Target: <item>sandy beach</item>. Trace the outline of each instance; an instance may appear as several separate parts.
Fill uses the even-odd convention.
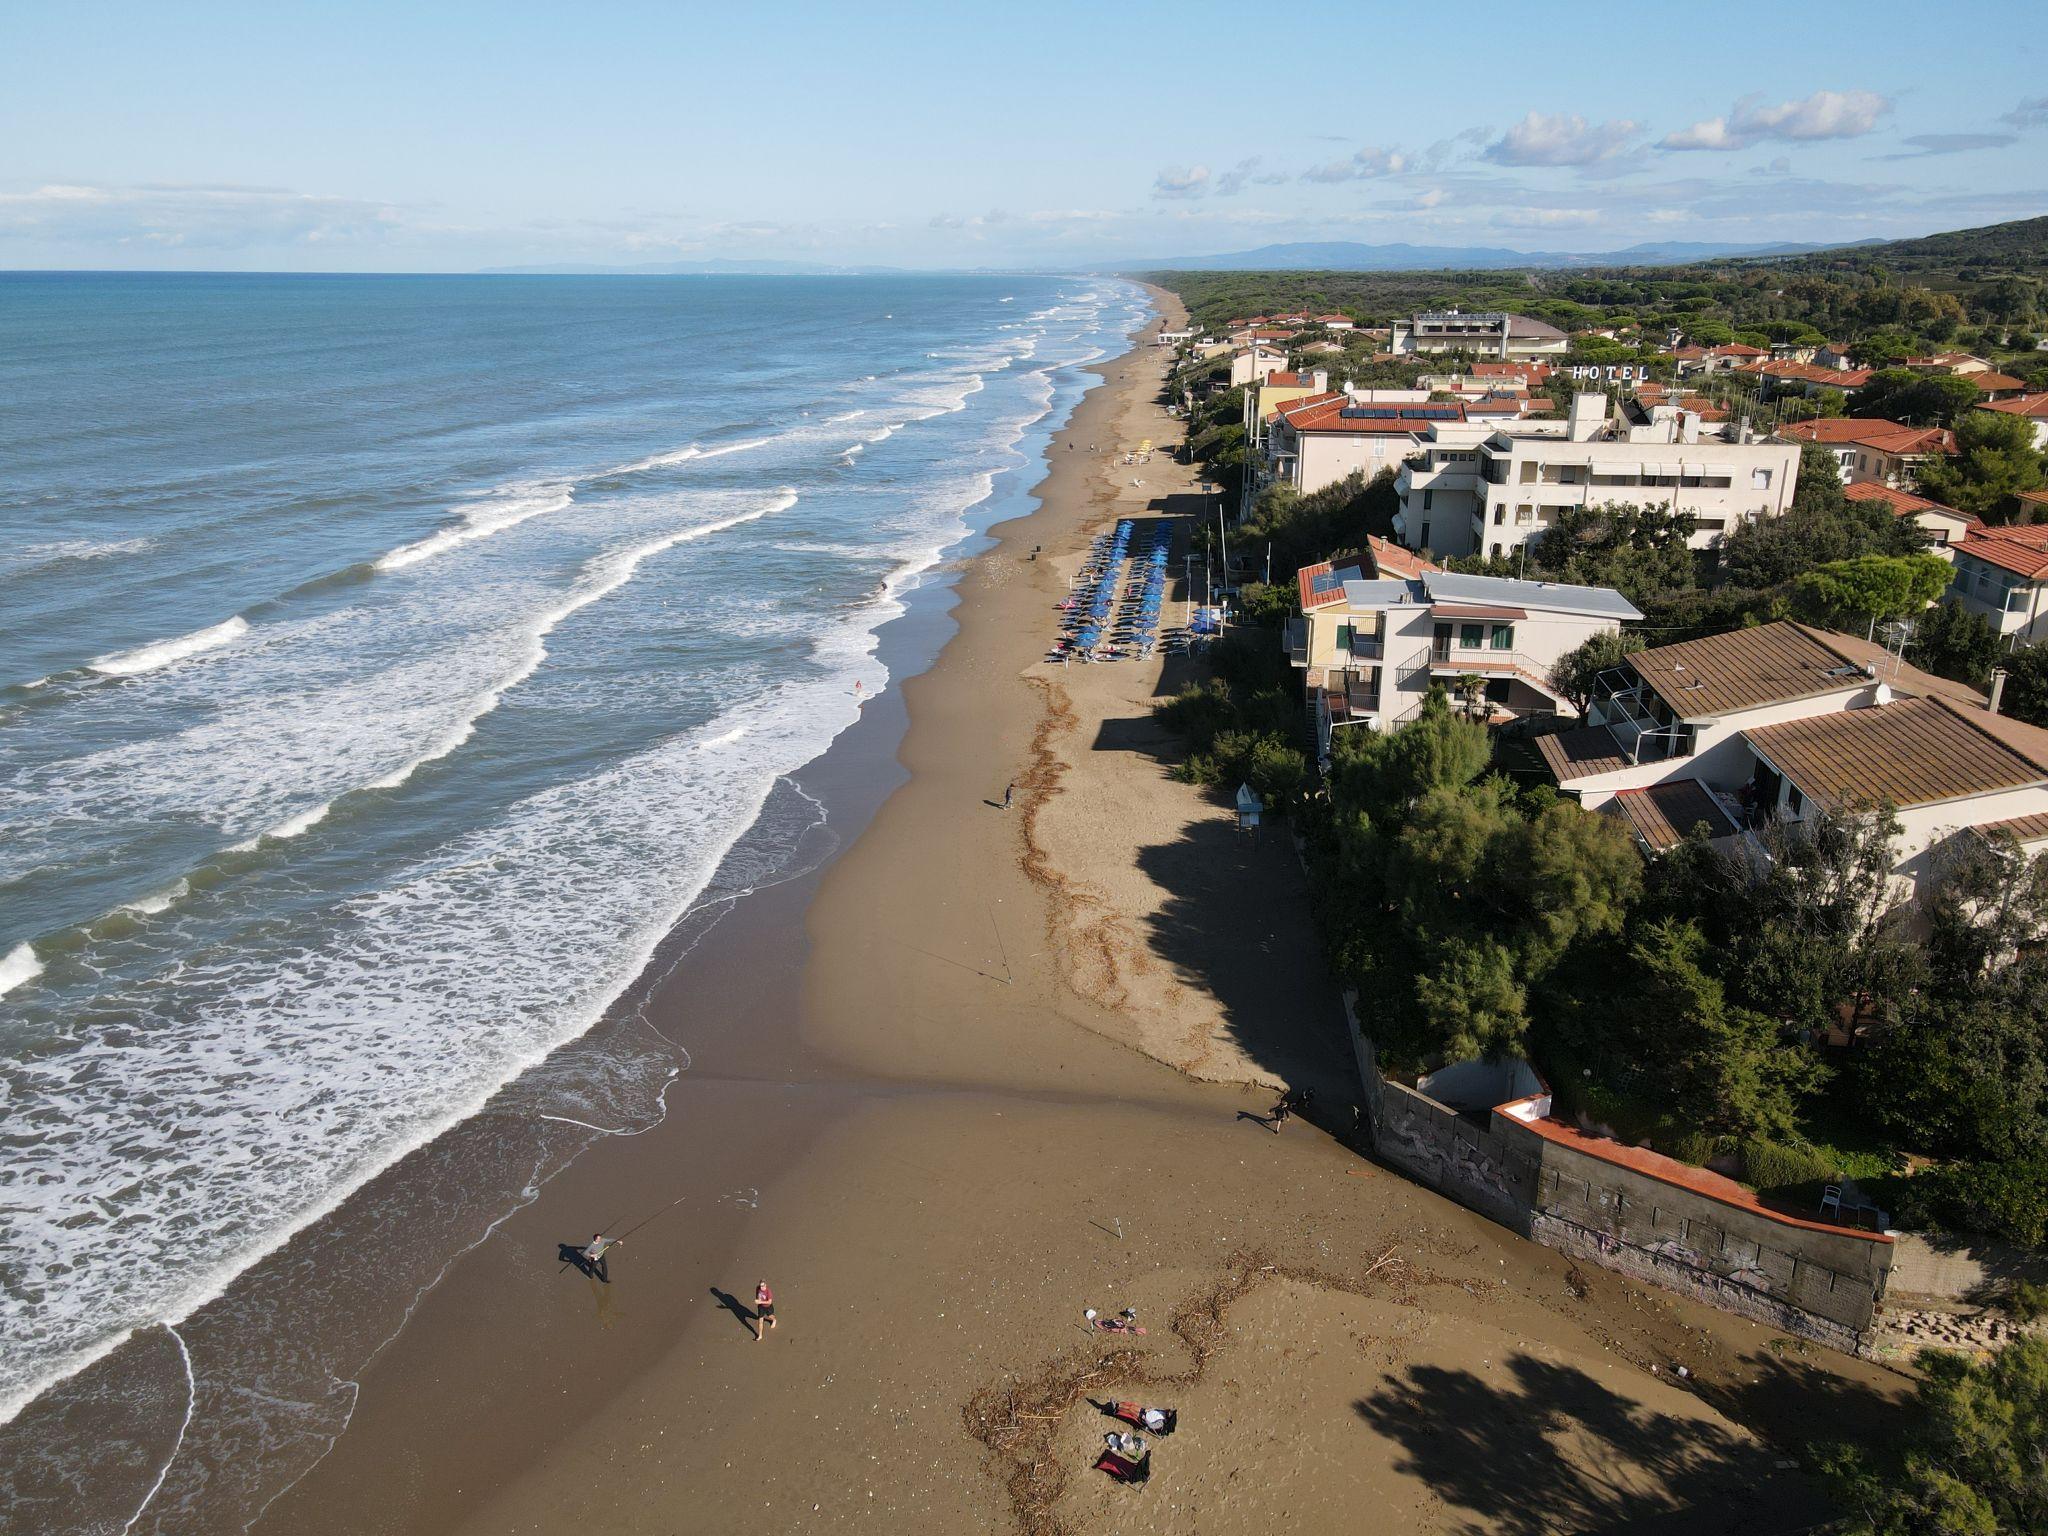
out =
[[[852,834],[820,871],[753,893],[634,1000],[650,1024],[688,1039],[691,1061],[654,1129],[601,1142],[456,1262],[362,1375],[347,1433],[252,1529],[280,1533],[957,1531],[1229,1533],[1373,1523],[1398,1531],[1803,1530],[1822,1508],[1787,1452],[1821,1415],[1846,1427],[1896,1391],[1898,1379],[1538,1249],[1364,1158],[1347,1143],[1357,1097],[1337,993],[1318,956],[1299,864],[1284,825],[1241,835],[1222,801],[1168,778],[1172,750],[1147,711],[1182,679],[1185,660],[1047,666],[1055,607],[1089,537],[1118,516],[1187,518],[1203,509],[1193,472],[1162,453],[1126,466],[1121,450],[1179,440],[1158,396],[1163,365],[1142,336],[1051,442],[1036,512],[1005,525],[883,649],[939,651],[797,779]],[[1178,1431],[1154,1443],[1147,1485],[1122,1488],[1090,1467],[1112,1422],[1090,1404],[1131,1397],[1177,1408]],[[642,1221],[598,1283],[560,1265],[557,1244]],[[1273,1131],[1257,1121],[1281,1082],[1319,1090],[1314,1120]],[[1081,1313],[1129,1306],[1143,1337],[1093,1333]],[[761,1278],[775,1288],[779,1327],[757,1339],[749,1302]]]

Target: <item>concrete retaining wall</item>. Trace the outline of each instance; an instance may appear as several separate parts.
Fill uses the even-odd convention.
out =
[[[1368,1126],[1378,1155],[1420,1182],[1546,1246],[1847,1352],[1868,1353],[1873,1324],[1888,1282],[1893,1245],[1849,1231],[1775,1219],[1547,1138],[1514,1114],[1458,1110],[1380,1073],[1372,1039],[1357,1027],[1353,1001],[1347,998]]]

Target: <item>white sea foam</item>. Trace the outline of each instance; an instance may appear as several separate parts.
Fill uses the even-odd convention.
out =
[[[0,960],[0,994],[3,994],[41,974],[44,969],[31,945],[24,942],[18,944]]]
[[[679,465],[697,460],[715,458],[748,451],[768,444],[773,438],[764,437],[705,447],[693,444],[681,449],[653,455],[603,472],[595,478],[616,478]]]
[[[122,905],[121,910],[146,915],[156,915],[168,910],[176,901],[190,894],[191,887],[188,881],[181,878],[165,889]]]
[[[475,541],[500,533],[544,514],[562,511],[573,503],[573,491],[563,486],[534,487],[499,499],[480,503],[465,510],[458,524],[388,552],[374,562],[375,569],[386,572],[404,569]]]
[[[125,652],[108,655],[89,663],[90,671],[109,676],[134,676],[156,671],[186,658],[229,644],[249,631],[249,623],[239,615],[207,628]]]

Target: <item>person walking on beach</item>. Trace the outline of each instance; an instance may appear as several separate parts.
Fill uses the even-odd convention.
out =
[[[591,1242],[583,1249],[583,1257],[590,1273],[597,1278],[608,1283],[608,1264],[606,1256],[610,1250],[620,1245],[622,1240],[606,1239],[602,1233],[594,1233]]]
[[[758,1320],[755,1334],[756,1342],[760,1341],[765,1332],[774,1328],[776,1324],[774,1296],[767,1282],[763,1279],[758,1282],[754,1300]]]
[[[1007,811],[1012,807],[1015,785],[1013,780],[1006,786],[1002,808]]]

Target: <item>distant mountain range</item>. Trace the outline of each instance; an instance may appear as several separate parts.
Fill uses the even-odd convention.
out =
[[[1176,270],[1298,270],[1353,271],[1474,270],[1524,268],[1613,267],[1692,263],[1723,258],[1787,256],[1885,243],[1872,239],[1841,246],[1807,244],[1731,245],[1694,242],[1643,243],[1617,251],[1594,253],[1536,252],[1494,247],[1421,246],[1403,243],[1309,242],[1268,245],[1250,250],[1205,256],[1118,262],[1103,269],[1123,273]]]

